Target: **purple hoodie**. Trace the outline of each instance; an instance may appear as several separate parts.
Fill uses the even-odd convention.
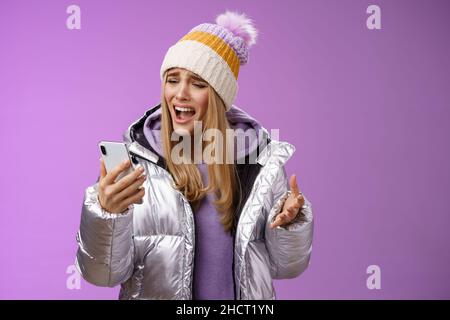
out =
[[[195,224],[195,233],[196,239],[195,243],[193,299],[200,300],[231,300],[235,298],[234,292],[233,275],[233,238],[230,234],[225,232],[218,213],[213,204],[214,194],[208,194],[202,201],[194,214]],[[161,110],[160,108],[147,118],[144,124],[144,134],[149,143],[156,152],[162,157],[162,143],[160,138],[161,122]],[[243,129],[242,133],[251,129],[255,130],[257,136],[261,127],[258,122],[236,106],[233,106],[225,113],[232,129]],[[237,158],[244,156],[255,150],[259,143],[258,138],[249,141],[246,139],[245,147],[237,151]],[[208,173],[206,163],[200,163],[198,167],[205,185],[208,185]]]

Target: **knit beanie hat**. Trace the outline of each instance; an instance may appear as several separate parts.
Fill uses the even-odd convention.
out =
[[[222,99],[228,112],[237,93],[238,87],[237,80],[240,66],[246,64],[249,59],[249,48],[256,43],[257,31],[253,25],[251,20],[245,15],[227,11],[216,18],[216,24],[206,23],[201,24],[193,28],[180,40],[177,43],[170,47],[165,56],[160,71],[161,80],[163,80],[164,72],[171,68],[177,67],[186,69],[198,75],[210,84]]]

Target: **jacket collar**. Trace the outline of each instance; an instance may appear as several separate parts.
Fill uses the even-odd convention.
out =
[[[151,147],[146,138],[143,131],[143,127],[146,119],[162,106],[158,104],[145,112],[143,116],[142,116],[130,125],[123,135],[124,141],[128,144],[128,148],[130,152],[134,155],[154,163],[163,168],[166,169],[166,166],[164,158],[160,157],[156,151]]]
[[[162,107],[160,103],[145,112],[143,116],[142,116],[130,125],[123,135],[124,140],[128,145],[129,151],[134,155],[152,162],[165,169],[167,169],[165,161],[151,146],[144,135],[143,128],[146,119],[152,114]],[[274,156],[278,158],[279,165],[283,165],[292,155],[295,151],[295,147],[292,145],[286,142],[271,140],[270,136],[265,128],[263,128],[265,138],[263,141],[255,151],[258,154],[247,155],[245,159],[254,159],[256,156],[256,162],[262,166],[265,165],[270,157]]]

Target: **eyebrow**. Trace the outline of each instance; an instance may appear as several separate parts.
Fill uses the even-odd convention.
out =
[[[203,82],[207,82],[206,81],[199,77],[195,75],[191,75],[190,77],[195,80]],[[174,72],[176,71],[170,73],[169,72],[168,77],[173,76],[179,76],[179,72],[178,71]]]

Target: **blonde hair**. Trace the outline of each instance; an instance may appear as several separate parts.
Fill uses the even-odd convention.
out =
[[[161,105],[162,111],[161,139],[162,139],[164,155],[167,167],[174,179],[177,190],[181,191],[188,200],[193,206],[195,211],[203,198],[207,195],[208,192],[212,192],[217,196],[213,203],[220,215],[220,220],[224,227],[225,231],[231,232],[235,223],[235,211],[240,201],[241,189],[235,164],[226,162],[228,152],[234,151],[229,146],[230,141],[227,140],[226,129],[230,127],[225,112],[225,106],[222,100],[211,86],[208,86],[208,106],[202,122],[202,133],[209,129],[217,129],[221,132],[223,139],[223,152],[219,152],[222,158],[220,163],[216,163],[208,164],[208,186],[204,186],[200,172],[197,166],[193,162],[178,164],[174,163],[171,157],[172,149],[177,142],[171,140],[171,136],[174,129],[170,113],[165,98],[164,92],[167,79],[167,72],[163,76]],[[204,148],[206,143],[203,143],[202,148]]]

